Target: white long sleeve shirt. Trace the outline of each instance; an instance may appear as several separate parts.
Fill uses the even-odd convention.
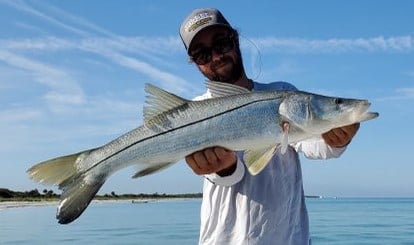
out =
[[[322,138],[300,142],[289,147],[285,154],[276,153],[269,163],[258,175],[254,176],[249,174],[243,162],[243,152],[237,152],[238,159],[236,170],[232,175],[223,177],[216,174],[205,175],[201,213],[201,220],[199,244],[209,244],[213,245],[224,244],[229,245],[244,244],[261,244],[265,245],[276,244],[286,245],[295,244],[310,244],[310,239],[308,215],[305,203],[301,167],[298,152],[302,152],[306,157],[314,159],[325,159],[340,156],[345,149],[332,148],[326,144]],[[284,89],[297,90],[294,86],[288,83],[280,82],[265,84],[254,82],[254,90],[280,90]],[[211,93],[207,93],[195,99],[203,99],[211,97]]]

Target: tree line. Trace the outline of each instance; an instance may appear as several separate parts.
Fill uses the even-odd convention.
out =
[[[41,200],[45,199],[49,200],[50,199],[59,199],[61,194],[54,193],[53,190],[44,189],[40,192],[37,188],[29,191],[22,191],[24,192],[10,190],[6,188],[0,188],[0,201],[16,200],[33,201]],[[203,193],[193,193],[175,194],[157,193],[148,194],[144,193],[134,194],[118,194],[113,191],[109,194],[99,195],[95,195],[95,199],[150,199],[173,198],[201,198]]]

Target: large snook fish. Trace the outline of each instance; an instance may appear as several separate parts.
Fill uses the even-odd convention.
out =
[[[134,178],[150,174],[167,167],[194,152],[211,146],[221,146],[235,151],[244,150],[244,161],[250,173],[254,175],[260,172],[278,149],[284,152],[289,144],[320,135],[334,128],[376,118],[378,113],[368,112],[369,102],[365,100],[348,99],[328,97],[299,91],[252,92],[238,86],[214,82],[207,82],[207,86],[215,98],[199,101],[189,101],[149,84],[146,85],[147,99],[144,108],[144,124],[137,128],[100,147],[46,161],[32,167],[27,171],[31,179],[42,183],[56,185],[63,190],[56,217],[61,224],[69,223],[79,217],[109,176],[116,171],[132,165],[138,165],[140,170],[133,176]]]

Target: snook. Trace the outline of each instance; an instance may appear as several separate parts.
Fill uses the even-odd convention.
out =
[[[284,153],[288,144],[320,135],[334,128],[375,118],[378,114],[367,111],[370,104],[365,100],[334,98],[297,91],[251,92],[240,87],[216,82],[206,83],[212,94],[218,97],[201,101],[190,101],[148,84],[146,85],[147,99],[144,109],[144,124],[137,128],[100,147],[67,156],[60,157],[37,164],[28,170],[29,177],[38,182],[59,186],[63,191],[57,213],[58,222],[64,224],[71,222],[81,215],[100,188],[111,174],[120,169],[137,164],[140,169],[133,178],[144,176],[163,169],[180,160],[190,153],[212,146],[221,146],[235,151],[244,150],[244,161],[250,173],[254,175],[260,172],[266,165],[278,148]]]

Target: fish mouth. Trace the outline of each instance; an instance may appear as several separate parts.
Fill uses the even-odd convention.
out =
[[[379,116],[379,113],[377,112],[370,112],[369,110],[369,106],[370,108],[371,104],[369,101],[365,100],[363,101],[362,101],[361,105],[354,115],[355,116],[354,121],[357,122],[362,122],[370,120],[375,118]]]
[[[360,118],[359,122],[362,122],[366,121],[376,118],[380,115],[379,114],[378,112],[369,112],[367,111],[364,115],[363,113],[363,117]]]

